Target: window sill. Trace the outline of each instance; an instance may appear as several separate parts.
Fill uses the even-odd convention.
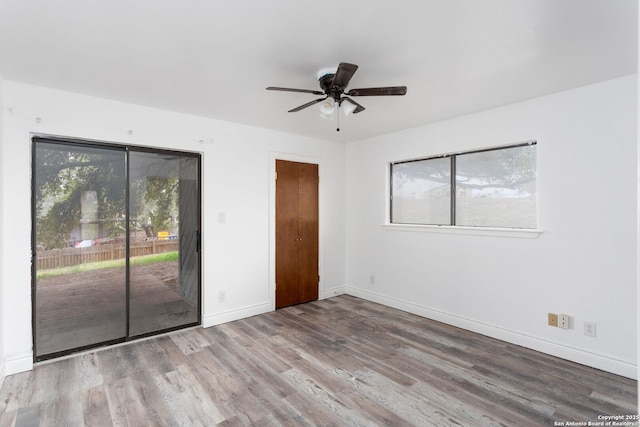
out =
[[[482,236],[504,237],[513,238],[536,239],[544,232],[539,229],[525,229],[505,228],[483,227],[448,226],[426,225],[400,224],[391,224],[387,223],[382,225],[383,228],[390,231],[400,231],[454,234]]]

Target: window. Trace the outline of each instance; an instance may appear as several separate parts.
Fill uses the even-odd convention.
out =
[[[417,160],[391,163],[391,223],[399,224],[452,225],[465,226],[533,229],[537,227],[537,187],[536,142],[529,142],[524,144]]]

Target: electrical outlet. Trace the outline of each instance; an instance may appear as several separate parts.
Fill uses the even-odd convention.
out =
[[[591,337],[596,337],[596,323],[594,322],[589,322],[585,321],[584,324],[584,334]]]
[[[374,275],[370,275],[370,283],[371,285],[375,285],[375,277]]]
[[[557,327],[558,325],[558,318],[557,314],[552,313],[548,313],[548,325],[551,326]]]
[[[564,329],[569,329],[570,327],[570,316],[565,314],[559,314],[558,317],[558,327]]]
[[[226,301],[226,291],[222,290],[218,292],[218,302],[223,303]]]

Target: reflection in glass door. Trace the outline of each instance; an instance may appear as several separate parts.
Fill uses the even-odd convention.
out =
[[[107,145],[100,145],[35,137],[33,141],[33,297],[34,358],[40,360],[99,345],[125,341],[133,337],[147,335],[200,323],[200,275],[199,228],[200,222],[199,155]]]
[[[34,230],[35,254],[33,266],[35,283],[34,302],[34,349],[36,358],[105,342],[121,340],[126,336],[127,315],[126,306],[125,236],[126,232],[126,151],[122,149],[55,143],[34,139]]]
[[[199,264],[198,260],[199,228],[199,214],[198,165],[197,158],[171,153],[143,152],[131,152],[129,166],[131,189],[129,199],[130,223],[130,336],[137,336],[199,322]]]

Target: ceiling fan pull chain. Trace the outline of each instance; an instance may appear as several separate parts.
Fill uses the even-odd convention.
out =
[[[337,122],[337,126],[336,131],[339,132],[340,130],[339,126],[340,112],[340,103],[337,103],[336,114]]]

